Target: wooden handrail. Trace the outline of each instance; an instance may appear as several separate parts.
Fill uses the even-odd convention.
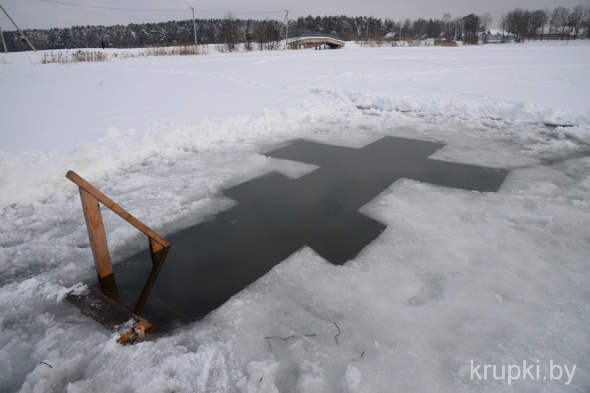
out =
[[[82,204],[93,255],[98,277],[101,284],[105,281],[107,277],[113,275],[112,264],[109,253],[104,225],[100,208],[100,203],[103,204],[136,228],[148,236],[149,240],[149,246],[153,267],[158,272],[166,257],[171,244],[157,233],[148,227],[97,189],[76,173],[71,170],[67,172],[66,177],[76,184],[79,188]],[[109,287],[114,287],[116,293],[116,287],[113,276]]]
[[[104,194],[89,183],[75,172],[71,170],[67,172],[66,177],[110,209],[132,225],[155,241],[164,248],[169,248],[171,244],[124,209],[117,204]]]
[[[93,296],[82,296],[68,295],[68,299],[85,313],[101,323],[104,327],[110,328],[134,317],[134,315],[122,307],[117,289],[100,207],[100,202],[149,237],[149,247],[153,266],[151,272],[138,300],[135,310],[136,315],[141,314],[156,280],[158,274],[164,262],[171,244],[105,195],[72,170],[67,172],[66,177],[78,186],[97,274],[101,289],[100,297],[95,291]],[[152,325],[140,317],[130,331],[121,337],[118,341],[124,344],[132,342],[137,338],[142,339],[151,329]]]

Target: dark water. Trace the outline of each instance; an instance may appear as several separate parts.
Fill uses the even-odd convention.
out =
[[[386,137],[361,149],[346,148],[303,141],[298,141],[265,155],[313,164],[321,167],[295,180],[273,172],[224,191],[224,194],[238,202],[235,206],[217,215],[214,221],[201,223],[166,237],[173,245],[151,292],[142,315],[153,323],[161,325],[174,320],[189,321],[205,315],[269,271],[273,267],[304,246],[308,246],[329,262],[339,265],[353,258],[385,229],[385,225],[362,214],[357,211],[400,178],[408,178],[437,185],[468,190],[497,191],[508,172],[504,170],[434,160],[427,158],[445,145],[436,143],[393,137]],[[115,274],[122,303],[132,311],[152,267],[147,250],[123,262]]]

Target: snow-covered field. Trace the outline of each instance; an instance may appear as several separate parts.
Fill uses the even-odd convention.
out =
[[[344,50],[269,52],[119,59],[102,63],[38,64],[42,53],[0,53],[0,391],[5,392],[422,392],[590,392],[590,85],[590,44],[586,41],[516,44],[450,48],[360,48],[349,42]],[[351,147],[362,147],[388,134],[447,143],[434,156],[439,159],[503,168],[511,171],[499,192],[484,194],[434,186],[410,180],[400,180],[361,210],[389,227],[355,259],[337,268],[305,247],[204,319],[134,346],[121,347],[114,336],[61,299],[68,288],[95,275],[77,188],[64,177],[68,169],[75,170],[148,225],[165,235],[204,218],[230,205],[219,191],[275,169],[294,177],[310,167],[265,157],[260,154],[288,141],[300,138]],[[115,215],[104,212],[111,252],[116,261],[147,245],[146,239]],[[546,127],[543,122],[573,127]]]

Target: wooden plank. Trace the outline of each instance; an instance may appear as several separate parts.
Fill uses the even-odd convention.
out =
[[[103,294],[98,288],[88,286],[88,290],[80,294],[69,293],[66,298],[69,302],[78,308],[86,315],[92,318],[107,329],[113,332],[119,331],[127,326],[129,328],[124,331],[117,341],[123,345],[130,344],[145,340],[147,336],[151,331],[153,326],[146,320],[132,313]]]
[[[154,240],[162,246],[167,248],[171,246],[171,244],[158,234],[144,224],[97,189],[76,173],[70,170],[66,175],[66,177],[76,184],[110,209],[146,235]]]
[[[113,274],[112,265],[108,248],[99,202],[96,198],[80,187],[80,194],[90,242],[97,273],[99,280]]]
[[[115,332],[131,320],[139,319],[137,316],[122,306],[116,303],[105,295],[97,287],[88,287],[88,290],[81,294],[75,294],[71,293],[66,296],[67,300],[82,311],[86,315],[92,318],[108,330]]]

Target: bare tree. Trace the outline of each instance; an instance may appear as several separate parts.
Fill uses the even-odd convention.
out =
[[[569,15],[568,23],[570,27],[574,29],[574,34],[573,36],[575,40],[579,31],[584,19],[585,15],[585,8],[581,5],[577,5],[579,6],[574,7],[572,11]]]
[[[569,9],[565,7],[560,6],[555,8],[551,14],[550,21],[550,25],[554,30],[555,34],[561,34],[561,39],[563,39],[566,31],[569,17]]]
[[[530,32],[531,28],[531,12],[527,10],[517,8],[507,13],[505,19],[505,23],[509,31],[515,34],[515,38],[517,42],[521,42],[524,38],[526,34]]]
[[[464,26],[464,22],[462,18],[458,17],[456,18],[455,18],[453,23],[455,40],[461,40],[462,34],[463,36]]]
[[[589,39],[590,41],[590,6],[586,6],[584,10],[584,16],[582,20],[582,27],[584,27],[586,31],[587,39]]]
[[[415,36],[420,36],[420,37],[428,33],[428,21],[422,18],[417,18],[419,19],[415,20],[412,26],[412,29]]]
[[[244,46],[245,50],[250,51],[252,50],[252,45],[254,33],[253,31],[253,27],[254,21],[250,19],[248,19],[245,24],[244,29],[243,27],[244,41]]]
[[[477,34],[480,30],[480,18],[473,13],[462,18],[464,23],[464,27],[465,33],[464,42],[468,44],[477,44]]]
[[[444,28],[446,33],[451,33],[452,25],[452,17],[450,13],[447,13],[443,14],[442,20],[444,24]]]
[[[410,36],[411,34],[411,28],[412,24],[409,18],[404,21],[402,29],[402,35],[406,37]]]
[[[498,27],[502,30],[502,42],[505,42],[506,40],[506,34],[507,22],[507,18],[506,14],[502,14],[499,19],[498,23]]]
[[[254,30],[254,40],[258,43],[259,47],[259,50],[263,50],[266,43],[267,43],[267,39],[266,30],[267,29],[266,25],[269,21],[260,21],[255,25]]]
[[[479,16],[480,24],[480,29],[483,33],[482,40],[485,43],[487,43],[487,35],[488,27],[492,24],[493,20],[493,16],[489,13],[485,13],[485,14]]]
[[[549,19],[548,12],[541,10],[536,10],[531,13],[531,19],[530,24],[531,32],[534,32],[535,41],[537,36],[540,32],[541,41],[543,39],[543,35],[545,31],[545,27]]]
[[[482,31],[487,32],[488,28],[492,25],[493,21],[493,17],[490,13],[486,13],[484,14],[479,16],[480,22],[480,27]]]
[[[225,45],[229,52],[233,52],[238,44],[239,34],[239,26],[238,22],[231,13],[228,13],[222,22],[220,32],[220,38]]]
[[[278,44],[279,40],[279,30],[278,26],[280,26],[279,22],[275,21],[268,20],[261,21],[257,21],[253,29],[253,33],[254,41],[258,43],[259,50],[267,49],[268,50],[277,49]]]

